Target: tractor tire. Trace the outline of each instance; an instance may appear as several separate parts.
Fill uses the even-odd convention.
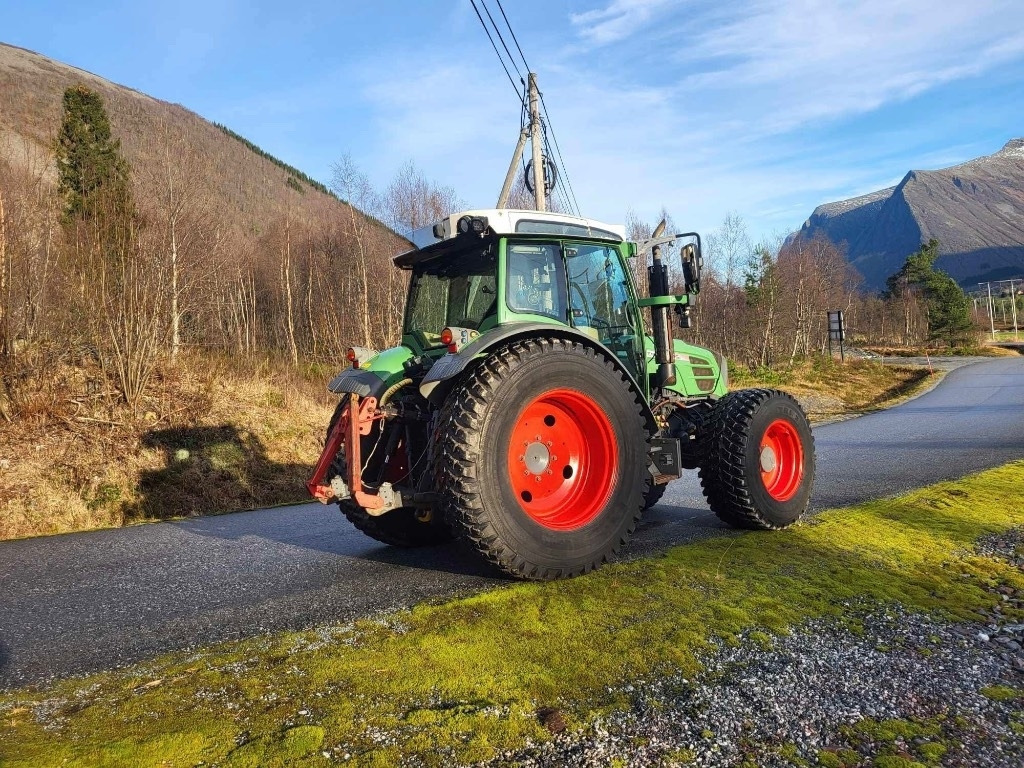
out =
[[[748,389],[730,393],[719,401],[712,412],[704,440],[704,455],[699,472],[703,493],[712,511],[730,526],[747,529],[781,529],[795,523],[807,509],[813,485],[815,465],[813,436],[806,416],[797,401],[787,393],[769,389]]]
[[[449,395],[438,435],[441,451],[439,486],[444,517],[467,544],[497,568],[517,578],[545,580],[575,576],[591,571],[611,559],[631,536],[640,518],[649,484],[646,422],[639,397],[613,363],[587,346],[555,337],[514,342],[493,352],[465,376]]]
[[[410,507],[399,507],[379,516],[370,515],[350,498],[336,502],[345,516],[359,531],[372,538],[390,546],[409,548],[438,545],[452,540],[452,532],[435,513],[423,521],[416,516],[417,509]],[[346,467],[344,454],[340,451],[331,466],[328,476],[345,475]],[[375,432],[361,438],[361,451],[364,456],[371,450],[376,439]],[[344,400],[337,408],[330,422],[328,436],[347,405]]]
[[[668,483],[658,484],[652,483],[644,497],[644,511],[656,505],[664,495],[668,487]]]

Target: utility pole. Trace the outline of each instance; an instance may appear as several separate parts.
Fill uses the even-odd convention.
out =
[[[534,182],[534,191],[537,211],[546,211],[546,194],[544,182],[544,171],[541,138],[541,126],[538,102],[539,98],[535,74],[531,72],[528,76],[530,122]]]
[[[524,126],[521,131],[517,145],[505,179],[496,207],[500,209],[507,206],[511,190],[529,133],[529,126]]]
[[[1017,314],[1016,305],[1016,295],[1014,287],[1014,281],[1010,279],[1010,293],[1012,313],[1012,318],[1014,330],[1014,337],[1015,341],[1019,341]]]
[[[536,210],[546,212],[545,174],[542,141],[542,129],[539,111],[539,94],[534,73],[528,73],[528,90],[530,121],[521,131],[496,207],[503,208],[507,206],[512,187],[524,150],[527,137],[532,142],[532,159],[533,181]]]
[[[990,330],[993,342],[996,339],[994,327],[994,318],[991,289],[991,282],[986,283],[988,299],[988,310],[990,322]]]

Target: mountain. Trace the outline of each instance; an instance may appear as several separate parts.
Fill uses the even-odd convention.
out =
[[[203,177],[204,192],[210,196],[209,207],[217,211],[224,226],[237,228],[244,237],[259,236],[286,211],[299,220],[349,213],[347,204],[333,196],[323,185],[266,153],[231,131],[206,120],[180,105],[168,103],[28,50],[0,43],[0,162],[41,175],[47,181],[56,183],[56,176],[51,147],[61,120],[63,91],[70,85],[82,84],[102,95],[114,132],[135,172],[137,185],[158,177],[169,146],[175,155],[186,145]],[[288,190],[302,192],[297,197]]]
[[[907,256],[932,237],[940,242],[938,266],[967,288],[980,282],[1024,275],[1024,138],[1012,139],[996,153],[941,170],[908,172],[899,185],[855,198],[819,206],[792,239],[809,239],[820,235],[845,248],[848,260],[865,278],[865,287],[873,290],[884,289],[886,278],[899,269]]]

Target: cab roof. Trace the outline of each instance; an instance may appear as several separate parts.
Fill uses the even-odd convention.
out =
[[[407,266],[444,251],[460,237],[459,222],[465,218],[469,223],[477,219],[478,234],[485,235],[519,234],[582,237],[620,242],[626,238],[625,226],[604,223],[591,219],[558,213],[511,209],[475,209],[452,214],[433,224],[415,230],[409,237],[416,249],[395,257],[395,263],[401,266]]]

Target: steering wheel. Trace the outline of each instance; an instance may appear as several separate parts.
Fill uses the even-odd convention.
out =
[[[596,328],[605,329],[612,327],[610,322],[597,314],[580,286],[574,282],[569,284],[579,297],[582,306],[582,310],[586,316],[586,325]]]

